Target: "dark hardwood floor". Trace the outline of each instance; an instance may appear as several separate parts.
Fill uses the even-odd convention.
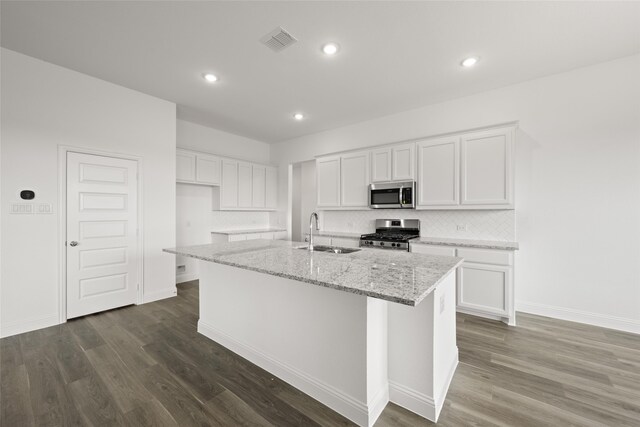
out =
[[[70,321],[65,324],[0,340],[0,425],[4,427],[39,425],[64,426],[87,425],[175,426],[238,425],[263,426],[329,426],[352,425],[349,421],[297,390],[196,332],[198,301],[198,283],[180,284],[177,298],[118,309]],[[460,362],[438,424],[445,426],[490,425],[515,426],[640,426],[640,336],[541,317],[520,314],[517,328],[465,315],[458,315],[458,339]],[[389,404],[375,426],[420,426],[433,424],[393,404]]]

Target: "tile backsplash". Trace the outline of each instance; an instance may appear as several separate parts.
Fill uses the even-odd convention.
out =
[[[249,211],[212,211],[211,214],[210,221],[211,229],[229,230],[240,229],[265,228],[269,227],[270,221],[269,212]]]
[[[447,210],[429,211],[419,210],[382,209],[378,210],[344,211],[321,211],[322,230],[331,231],[361,233],[369,233],[375,230],[375,220],[380,218],[419,219],[421,223],[421,235],[433,237],[464,238],[486,240],[516,241],[515,224],[515,210]]]

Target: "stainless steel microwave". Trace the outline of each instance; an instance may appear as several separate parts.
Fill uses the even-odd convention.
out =
[[[415,190],[416,186],[415,181],[403,181],[401,182],[390,182],[370,184],[369,189],[369,207],[375,209],[399,209],[397,208],[411,209],[415,209]]]

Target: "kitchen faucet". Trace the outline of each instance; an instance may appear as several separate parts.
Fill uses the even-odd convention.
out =
[[[316,212],[312,212],[310,216],[309,225],[309,245],[308,249],[311,253],[312,252],[314,251],[313,242],[313,220],[315,216],[315,220],[316,230],[319,230],[318,221],[318,215]]]

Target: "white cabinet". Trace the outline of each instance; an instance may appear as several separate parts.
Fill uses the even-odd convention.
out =
[[[238,161],[223,159],[221,168],[222,170],[222,181],[220,191],[220,205],[221,209],[234,208],[238,208]]]
[[[220,184],[220,169],[221,161],[219,157],[204,155],[196,154],[196,181],[203,184],[218,185]]]
[[[266,175],[265,204],[266,209],[277,209],[277,168],[273,167],[266,167]]]
[[[341,170],[340,163],[340,156],[330,156],[316,159],[317,186],[317,207],[322,208],[340,207],[340,174]]]
[[[342,207],[368,207],[369,167],[369,151],[351,153],[341,156],[340,189],[340,198]]]
[[[252,167],[252,207],[257,208],[265,208],[266,190],[266,166],[254,165]]]
[[[371,182],[415,180],[415,143],[408,143],[406,144],[398,144],[393,146],[380,148],[371,150]]]
[[[513,181],[513,151],[514,127],[492,129],[461,135],[461,204],[470,206],[485,205],[501,205],[507,207],[512,207],[514,186]]]
[[[487,314],[510,318],[510,303],[512,287],[512,268],[508,266],[503,266],[465,262],[458,269],[458,279],[457,302],[458,308],[471,310],[471,314]]]
[[[459,205],[459,137],[451,137],[441,138],[417,142],[418,160],[417,207],[431,207],[436,206],[441,208]]]
[[[410,180],[415,180],[415,174],[414,170],[415,160],[415,144],[413,143],[394,145],[391,152],[392,166],[391,170],[392,174],[391,179],[395,181]]]
[[[339,208],[363,208],[368,206],[369,167],[370,169],[369,150],[359,152],[349,153],[339,156],[329,156],[316,159],[317,187],[317,207],[326,209]]]
[[[387,147],[388,148],[382,148],[371,150],[371,182],[384,182],[391,181],[392,171],[391,173],[392,165],[392,159],[391,148]]]
[[[177,150],[176,155],[176,180],[179,182],[195,182],[196,178],[196,157],[195,153],[193,153],[181,150]]]
[[[250,163],[242,162],[238,162],[238,207],[243,208],[252,208],[252,166]]]

